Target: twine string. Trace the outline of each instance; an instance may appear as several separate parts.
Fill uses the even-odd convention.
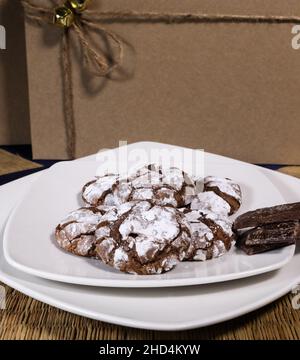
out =
[[[73,158],[75,155],[75,151],[76,137],[74,104],[73,95],[72,65],[70,51],[70,38],[69,29],[64,29],[64,36],[62,36],[62,53],[63,55],[61,59],[62,65],[63,87],[63,100],[64,108],[63,106],[65,123],[65,128],[67,143],[67,153],[70,158]]]
[[[199,23],[203,22],[204,23],[210,22],[215,23],[264,23],[268,24],[277,23],[300,23],[300,16],[263,15],[237,15],[193,13],[169,13],[125,11],[109,12],[111,11],[102,12],[91,10],[86,10],[82,18],[87,18],[91,21],[96,22],[151,22],[156,22],[169,24],[174,23],[192,23],[194,22]]]

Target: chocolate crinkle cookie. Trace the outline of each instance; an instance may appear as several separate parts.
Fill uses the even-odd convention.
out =
[[[240,186],[235,182],[228,178],[221,178],[213,176],[208,176],[204,178],[204,191],[212,191],[221,198],[229,204],[230,208],[229,215],[233,214],[240,208],[242,197]]]
[[[229,251],[235,238],[232,231],[232,223],[229,216],[239,208],[241,201],[241,191],[239,186],[231,180],[209,176],[202,179],[194,179],[183,171],[174,167],[166,169],[156,165],[147,165],[126,178],[116,174],[110,174],[96,178],[85,185],[82,190],[82,198],[86,206],[72,212],[57,226],[55,234],[58,245],[65,250],[77,255],[97,258],[110,266],[123,272],[142,275],[159,274],[169,271],[181,261],[202,261],[218,257]]]
[[[232,223],[227,216],[225,216],[211,212],[204,213],[199,210],[187,210],[183,212],[189,225],[190,236],[191,234],[190,245],[185,257],[186,260],[198,260],[202,261],[222,256],[228,251],[230,250],[234,237],[232,230]]]
[[[60,223],[56,228],[55,235],[58,245],[65,250],[74,254],[82,256],[95,256],[95,231],[106,209],[100,209],[93,207],[84,207],[77,210],[70,212]]]
[[[126,179],[122,179],[119,175],[109,174],[97,178],[91,181],[84,185],[82,192],[82,198],[84,202],[88,205],[97,207],[102,205],[111,206],[117,206],[127,201],[127,200],[131,193],[131,188],[130,184]]]
[[[122,204],[119,208],[106,213],[102,218],[95,232],[96,242],[97,240],[96,251],[99,258],[105,263],[121,271],[133,274],[149,275],[150,274],[159,274],[171,270],[179,261],[183,260],[190,245],[190,240],[189,227],[183,214],[178,210],[173,207],[169,207],[157,205],[149,201],[142,201],[140,202],[131,202]]]
[[[107,205],[108,206],[118,206],[126,202],[133,201],[150,200],[157,205],[165,206],[182,207],[190,203],[197,192],[197,188],[195,182],[184,172],[175,167],[167,169],[163,169],[155,165],[150,165],[142,168],[132,175],[127,178],[123,178],[117,175],[108,175],[100,177],[91,181],[84,186],[82,192],[82,197],[85,203],[91,206]]]

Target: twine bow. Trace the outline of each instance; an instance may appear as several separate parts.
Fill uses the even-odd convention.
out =
[[[66,136],[67,152],[68,158],[75,158],[76,137],[75,120],[73,98],[72,68],[70,46],[70,30],[75,33],[82,49],[83,59],[83,64],[93,75],[101,77],[107,76],[108,74],[121,64],[123,56],[123,47],[121,39],[115,34],[104,28],[98,23],[91,18],[92,13],[85,10],[78,12],[71,7],[72,1],[67,1],[65,5],[53,9],[42,7],[32,3],[31,0],[22,0],[26,15],[28,19],[33,20],[40,24],[44,23],[51,24],[57,24],[63,27],[62,32],[62,45],[61,58],[63,78],[64,114]],[[100,50],[94,48],[89,41],[85,31],[96,30],[100,31],[114,44],[117,49],[117,55],[112,63],[106,54]],[[68,21],[64,24],[62,20],[64,19],[63,13],[59,14],[65,9],[70,11],[69,15],[72,20]]]
[[[212,15],[208,14],[178,13],[137,12],[133,11],[100,12],[87,9],[86,6],[88,0],[67,0],[64,5],[53,8],[42,7],[33,3],[32,0],[21,0],[24,7],[25,13],[28,19],[33,20],[40,24],[46,23],[51,24],[55,23],[63,27],[62,34],[62,60],[63,74],[64,114],[67,144],[67,154],[69,158],[74,158],[76,141],[75,120],[73,102],[73,93],[72,74],[70,31],[76,34],[76,37],[83,51],[84,64],[93,75],[102,77],[106,76],[121,65],[123,57],[123,40],[116,34],[103,27],[102,24],[114,22],[125,23],[133,22],[136,23],[163,23],[167,24],[194,23],[251,23],[255,24],[262,23],[269,24],[300,23],[300,16],[260,15],[228,15],[220,14]],[[110,40],[117,50],[113,62],[104,51],[94,48],[88,39],[87,33],[92,30],[96,30],[102,32],[105,37]],[[63,16],[69,14],[69,18],[64,21]],[[64,9],[67,13],[64,14],[59,11]]]

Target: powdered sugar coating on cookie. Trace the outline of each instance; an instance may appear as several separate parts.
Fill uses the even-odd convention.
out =
[[[172,269],[178,262],[184,258],[187,249],[189,245],[189,233],[183,215],[176,209],[172,207],[165,207],[154,205],[148,201],[143,201],[136,203],[130,203],[127,206],[128,211],[117,215],[117,219],[111,222],[107,221],[100,223],[95,233],[97,240],[96,251],[102,261],[122,271],[131,273],[142,274],[158,274]]]
[[[158,205],[170,205],[176,207],[187,205],[195,194],[196,193],[195,184],[191,177],[189,177],[186,173],[179,169],[174,167],[164,169],[160,166],[153,164],[142,168],[130,177],[130,182],[133,188],[130,200],[152,200]]]
[[[205,220],[209,220],[213,222],[221,228],[224,233],[230,237],[234,236],[233,235],[233,229],[232,231],[233,222],[228,218],[230,217],[225,216],[210,212],[206,213],[203,217]]]
[[[161,185],[161,173],[160,173],[158,168],[150,165],[151,166],[144,167],[137,171],[136,174],[132,174],[129,178],[129,180],[131,183],[134,189],[149,188],[153,188],[151,187]]]
[[[70,212],[61,222],[57,227],[55,233],[57,242],[59,246],[68,251],[78,255],[85,256],[93,256],[92,251],[94,246],[95,240],[94,232],[102,217],[103,211],[92,207],[88,208],[81,208],[77,210]]]
[[[230,205],[230,210],[229,215],[233,214],[240,208],[241,204],[241,190],[239,185],[230,179],[226,178],[218,178],[213,176],[209,176],[204,179],[204,191],[213,191]]]
[[[208,259],[218,258],[219,257],[224,255],[227,251],[223,242],[219,240],[217,240],[207,249],[198,249],[195,253],[193,260],[198,261],[204,261]]]
[[[204,182],[205,186],[210,187],[217,187],[221,192],[226,194],[234,198],[239,202],[241,202],[241,190],[239,185],[230,179],[228,178],[223,178],[212,176],[208,176],[204,178]]]
[[[142,201],[146,200],[153,201],[156,205],[169,206],[177,207],[178,205],[178,201],[176,197],[176,190],[163,186],[154,186],[151,188],[142,188],[134,189],[131,194],[130,196],[130,200],[133,201]]]
[[[123,203],[130,201],[134,201],[149,200],[153,201],[156,205],[180,207],[185,205],[191,202],[192,198],[195,194],[195,184],[191,178],[182,171],[176,168],[172,168],[164,170],[161,167],[150,165],[141,169],[127,179],[122,179],[115,175],[107,175],[96,179],[88,183],[83,187],[82,196],[83,200],[88,204],[94,206],[104,205],[111,206],[118,206]]]
[[[90,205],[95,206],[99,205],[100,200],[106,196],[107,192],[110,192],[112,188],[116,185],[118,179],[118,175],[107,175],[98,178],[88,183],[84,186],[82,195],[83,199],[86,203]]]
[[[137,255],[141,258],[142,261],[151,261],[158,251],[163,249],[167,242],[176,238],[179,233],[179,225],[176,218],[176,214],[174,214],[174,210],[157,206],[154,207],[150,208],[145,211],[140,211],[139,207],[133,208],[133,209],[119,227],[119,231],[123,240],[126,239],[133,234],[135,235],[135,243]]]
[[[162,183],[170,186],[174,188],[179,191],[180,190],[181,190],[184,185],[187,181],[187,176],[184,172],[177,168],[172,167],[174,168],[165,169],[162,174]],[[191,179],[190,184],[192,184],[192,180]]]
[[[189,249],[186,255],[186,260],[198,260],[202,261],[220,256],[226,253],[230,249],[233,238],[232,227],[232,223],[227,216],[219,216],[214,213],[202,213],[201,210],[186,210],[185,215],[190,227],[191,241]]]
[[[219,196],[212,191],[207,191],[197,194],[197,195],[192,201],[190,206],[192,210],[200,210],[203,214],[213,213],[226,216],[229,214],[230,210],[230,205],[224,200]]]

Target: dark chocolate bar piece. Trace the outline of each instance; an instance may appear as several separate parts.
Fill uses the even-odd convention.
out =
[[[244,251],[249,255],[255,254],[279,248],[290,245],[295,244],[296,240],[300,239],[300,224],[297,220],[296,222],[286,222],[278,224],[268,224],[261,226],[255,228],[247,231],[239,235],[237,239],[236,246]]]
[[[300,202],[294,203],[281,205],[265,208],[259,209],[252,211],[247,212],[237,217],[235,221],[233,226],[234,230],[244,229],[250,227],[255,227],[267,224],[274,223],[278,223],[290,221],[300,220]]]
[[[279,244],[275,245],[265,245],[249,246],[245,246],[241,245],[239,248],[244,251],[247,255],[253,255],[269,251],[281,248],[287,246],[292,245],[290,244]]]

